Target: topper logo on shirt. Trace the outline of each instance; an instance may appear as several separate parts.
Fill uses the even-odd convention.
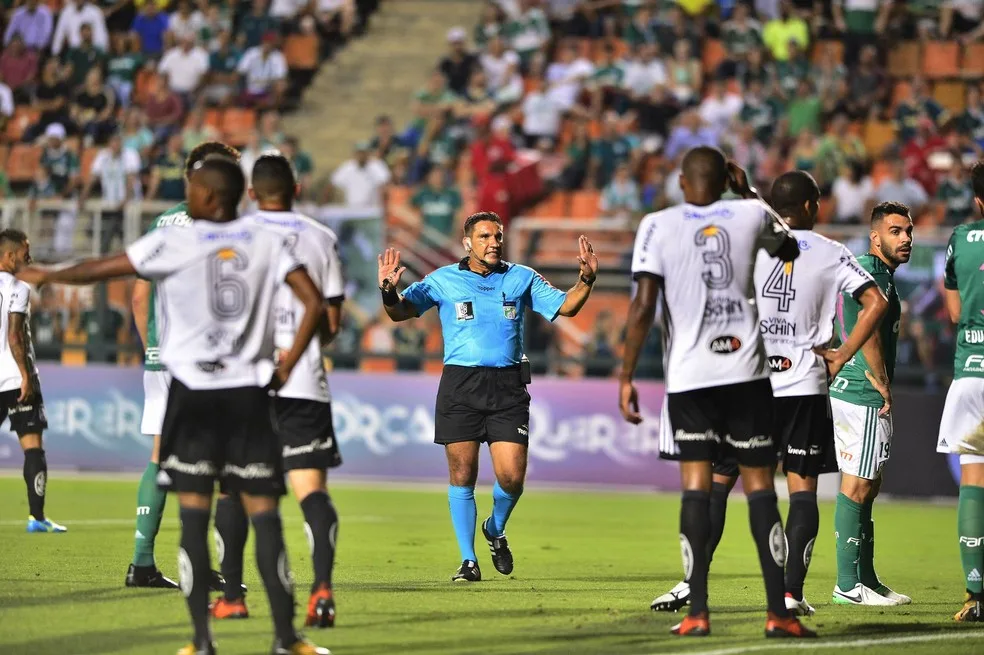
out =
[[[481,291],[495,291],[495,287],[493,286],[488,286],[478,285],[477,288]]]
[[[475,317],[473,309],[473,303],[470,301],[461,302],[455,303],[456,319],[460,321],[473,320]]]

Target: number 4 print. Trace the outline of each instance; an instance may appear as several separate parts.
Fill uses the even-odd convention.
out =
[[[797,293],[793,287],[793,279],[794,263],[778,261],[765,283],[762,292],[762,297],[776,300],[779,312],[789,312],[791,301],[795,299]]]

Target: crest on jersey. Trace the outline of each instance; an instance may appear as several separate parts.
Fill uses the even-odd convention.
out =
[[[467,320],[473,320],[475,316],[474,317],[473,303],[470,301],[461,302],[455,303],[456,318],[460,321]]]
[[[503,302],[503,314],[506,319],[511,320],[516,320],[518,316],[517,303],[511,301]]]

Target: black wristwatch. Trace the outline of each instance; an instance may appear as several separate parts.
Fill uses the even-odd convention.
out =
[[[582,272],[579,278],[581,282],[588,286],[592,286],[596,280],[596,275],[592,275],[590,278],[586,278]]]

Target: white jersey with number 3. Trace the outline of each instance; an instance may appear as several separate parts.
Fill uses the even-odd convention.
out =
[[[127,256],[140,276],[156,282],[156,312],[162,362],[175,378],[191,389],[217,389],[267,385],[274,371],[274,299],[286,276],[301,265],[278,234],[258,227],[253,220],[240,218],[225,224],[198,220],[185,227],[164,227],[148,233],[127,248]]]
[[[756,253],[761,247],[775,253],[789,234],[776,222],[759,200],[722,200],[706,206],[684,204],[647,215],[640,224],[634,249],[632,269],[635,278],[649,273],[663,278],[663,327],[667,345],[666,386],[669,394],[768,378],[765,351],[759,334],[752,276]]]
[[[279,233],[291,248],[291,252],[306,269],[325,300],[339,300],[345,296],[341,262],[337,249],[337,237],[331,229],[300,213],[259,211],[249,216],[259,227]],[[331,398],[321,350],[322,346],[320,337],[316,335],[298,362],[287,383],[277,392],[281,397],[329,402]],[[277,325],[275,343],[277,349],[286,351],[292,347],[298,325],[303,315],[304,306],[286,283],[278,292],[275,305]]]
[[[19,389],[22,383],[22,377],[19,369],[10,347],[8,334],[9,324],[9,313],[23,313],[29,336],[29,311],[30,289],[28,285],[7,272],[0,272],[0,392]],[[28,337],[26,345],[27,349],[29,371],[37,376],[33,344]]]
[[[843,293],[857,296],[875,282],[845,246],[809,230],[792,230],[799,244],[800,255],[794,262],[784,263],[763,252],[758,253],[754,275],[758,301],[760,329],[768,357],[774,396],[780,397],[812,395],[825,395],[827,391],[826,368],[821,358],[813,352],[813,348],[827,345],[833,334],[833,324],[838,300]]]

